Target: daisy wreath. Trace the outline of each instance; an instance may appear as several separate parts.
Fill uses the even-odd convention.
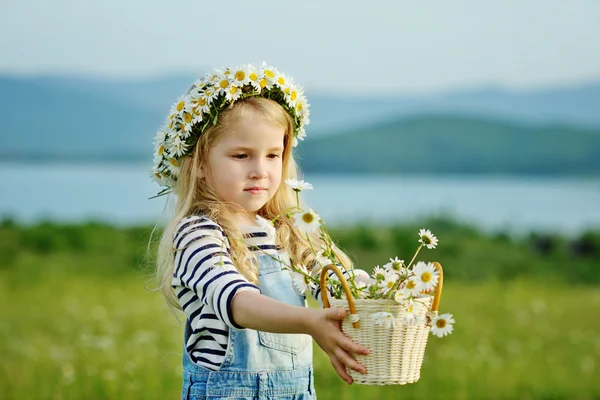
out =
[[[233,68],[218,69],[195,81],[191,89],[186,95],[179,97],[173,105],[163,125],[156,135],[154,142],[154,165],[150,172],[150,177],[164,188],[153,198],[172,192],[175,183],[178,177],[181,158],[191,153],[199,137],[208,127],[217,124],[219,113],[232,105],[238,100],[250,97],[263,97],[276,101],[288,112],[292,119],[294,129],[293,134],[293,147],[306,136],[304,127],[309,124],[309,106],[302,87],[294,83],[293,79],[285,75],[274,68],[264,63],[260,67],[248,64]]]

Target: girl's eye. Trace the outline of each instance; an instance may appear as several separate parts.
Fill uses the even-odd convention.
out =
[[[267,157],[272,158],[278,158],[281,157],[277,154],[271,154]]]
[[[237,159],[243,159],[247,157],[247,155],[245,154],[236,154],[231,157],[233,157]]]

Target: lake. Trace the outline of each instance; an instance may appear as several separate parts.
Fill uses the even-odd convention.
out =
[[[558,231],[567,235],[576,234],[589,227],[600,229],[600,179],[502,177],[470,176],[429,176],[413,175],[391,176],[349,176],[316,175],[304,177],[316,190],[304,192],[304,199],[331,225],[351,224],[362,221],[385,224],[419,219],[431,215],[448,215],[473,224],[485,230],[507,230],[515,233],[531,231]],[[146,165],[100,165],[0,163],[0,217],[11,216],[20,221],[33,222],[42,219],[73,222],[91,219],[102,220],[121,225],[155,222],[161,215],[165,206],[165,197],[147,200],[158,192],[158,186],[149,180]]]

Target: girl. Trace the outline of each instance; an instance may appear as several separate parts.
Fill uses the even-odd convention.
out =
[[[157,136],[155,162],[152,175],[165,189],[158,195],[173,192],[177,195],[176,215],[165,230],[159,246],[157,276],[159,284],[169,304],[186,314],[183,359],[184,373],[182,399],[227,398],[266,398],[315,399],[312,360],[312,338],[325,351],[337,373],[350,385],[352,380],[346,371],[347,367],[366,374],[365,368],[354,360],[349,353],[368,354],[366,349],[354,343],[340,331],[339,323],[345,316],[344,310],[307,308],[305,296],[294,290],[289,272],[281,267],[292,263],[305,265],[316,274],[320,266],[319,260],[312,249],[321,247],[320,237],[312,235],[310,243],[289,218],[281,217],[296,205],[296,192],[283,181],[298,174],[291,148],[304,136],[304,127],[308,122],[308,106],[300,88],[284,75],[265,65],[258,68],[249,65],[239,68],[222,70],[195,82],[188,94],[175,103],[164,127]],[[338,255],[345,265],[350,265],[348,258],[338,251]],[[312,294],[319,297],[318,288]]]

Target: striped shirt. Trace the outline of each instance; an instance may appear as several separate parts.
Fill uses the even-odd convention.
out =
[[[231,305],[236,294],[246,291],[260,293],[260,289],[237,271],[230,257],[230,245],[221,227],[213,221],[203,216],[190,216],[183,219],[176,228],[173,239],[175,253],[172,285],[191,327],[191,334],[185,344],[186,350],[195,363],[210,370],[218,370],[225,358],[228,342],[229,328],[245,329],[234,322]],[[276,238],[268,234],[259,227],[238,227],[244,235],[244,240],[249,249],[257,255],[264,254],[275,254],[283,252],[276,244]],[[320,288],[312,291],[312,296],[318,299],[320,295]]]

